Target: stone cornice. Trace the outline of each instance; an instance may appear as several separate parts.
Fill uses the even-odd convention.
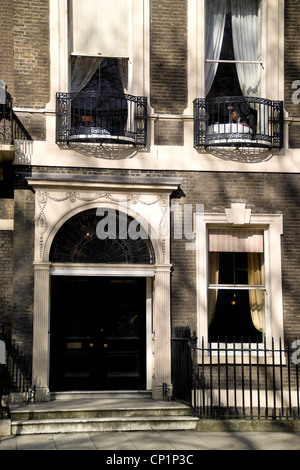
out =
[[[171,193],[177,190],[182,183],[182,179],[173,178],[135,177],[109,176],[102,176],[104,175],[95,176],[72,174],[63,175],[59,174],[34,174],[26,179],[31,187],[44,187],[67,188],[109,190],[114,192],[133,191],[145,191],[150,193],[157,192]]]

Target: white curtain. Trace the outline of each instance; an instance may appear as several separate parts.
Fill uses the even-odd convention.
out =
[[[96,58],[92,57],[84,56],[71,56],[71,92],[78,92],[82,90],[86,86],[93,76],[99,67],[102,59],[97,57]]]
[[[220,257],[219,253],[215,252],[209,252],[209,269],[210,267],[209,276],[209,284],[217,285],[219,282],[219,262]],[[214,318],[218,295],[218,289],[209,289],[208,294],[208,321],[209,327],[212,323]]]
[[[128,87],[128,59],[118,59],[118,66],[121,80],[123,89],[123,91],[126,95]]]
[[[264,299],[265,295],[264,290],[253,290],[249,289],[249,295],[250,309],[252,321],[254,326],[259,332],[263,332],[264,322]],[[248,253],[248,277],[249,285],[256,286],[254,285],[263,286],[263,270],[262,253]]]
[[[206,2],[206,29],[205,33],[206,39],[206,59],[213,60],[219,60],[222,47],[226,15],[226,0],[210,0]],[[208,94],[213,83],[217,71],[218,63],[206,63],[206,95]]]
[[[259,0],[231,0],[232,22],[232,30],[235,59],[238,61],[242,60],[247,61],[258,61],[260,57],[260,36],[260,15]],[[237,71],[240,85],[244,96],[258,96],[260,84],[260,65],[256,64],[237,64]]]

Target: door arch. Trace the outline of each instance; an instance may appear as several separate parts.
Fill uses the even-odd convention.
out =
[[[103,210],[104,216],[100,217],[97,214],[97,209],[88,209],[74,215],[63,224],[56,234],[51,245],[49,259],[52,263],[63,262],[75,263],[126,264],[153,264],[155,261],[155,256],[152,244],[143,226],[139,224],[139,229],[133,218],[126,214],[107,208]],[[99,237],[98,227],[111,213],[111,220],[112,232],[105,235],[102,230],[103,239]],[[101,229],[106,225],[103,223]]]

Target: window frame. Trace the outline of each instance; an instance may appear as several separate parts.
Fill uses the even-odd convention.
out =
[[[258,16],[260,19],[258,23],[260,31],[259,30],[260,38],[258,48],[259,48],[258,53],[259,58],[256,60],[244,60],[246,59],[239,60],[235,58],[227,59],[222,59],[221,56],[223,44],[226,32],[226,19],[228,12],[228,2],[231,0],[227,0],[226,10],[225,14],[225,18],[224,33],[222,41],[222,45],[219,59],[208,59],[206,55],[206,45],[205,48],[205,71],[208,64],[217,64],[217,68],[221,64],[231,64],[235,65],[240,64],[251,65],[259,67],[259,78],[258,83],[260,84],[259,89],[259,93],[253,96],[262,97],[261,88],[262,77],[263,67],[263,40],[262,42],[263,34],[263,26],[264,10],[263,6],[264,4],[264,0],[258,0],[259,3],[258,8]],[[211,87],[213,87],[214,83],[216,77],[215,76]],[[205,29],[207,29],[206,21],[205,23]],[[205,0],[205,5],[208,1],[210,0]],[[207,84],[205,82],[205,89]],[[215,73],[217,74],[217,69]],[[241,89],[243,87],[240,85]],[[208,92],[207,96],[210,94]],[[233,31],[230,32],[233,34]],[[234,50],[233,53],[234,56]]]
[[[283,341],[283,313],[282,290],[281,247],[281,237],[283,233],[283,218],[281,214],[252,214],[248,223],[233,223],[229,220],[228,213],[221,214],[213,213],[195,213],[194,218],[195,235],[196,269],[197,313],[197,333],[198,341],[202,343],[207,347],[210,343],[208,337],[208,289],[209,285],[208,268],[208,230],[212,228],[217,229],[240,227],[251,229],[261,229],[264,233],[265,286],[266,290],[265,301],[265,335],[266,345],[270,348],[273,338],[276,343],[281,339]],[[245,344],[243,348],[248,349],[251,345]],[[272,247],[272,256],[270,256],[270,251]],[[235,205],[231,205],[233,210]]]
[[[134,132],[135,138],[129,141],[135,145],[145,146],[147,142],[147,114],[149,114],[149,105],[147,101],[150,94],[150,0],[129,0],[129,28],[128,77],[127,93],[133,108],[137,102],[139,109],[139,118],[142,114],[141,123]],[[50,41],[51,67],[51,100],[47,106],[51,111],[56,119],[56,127],[51,125],[51,137],[57,142],[65,142],[67,134],[66,130],[70,124],[68,116],[69,112],[69,106],[68,102],[60,109],[60,100],[69,100],[71,72],[70,61],[72,49],[72,38],[70,32],[70,12],[71,0],[52,0],[50,7]],[[123,57],[109,57],[122,59]]]
[[[284,0],[279,0],[275,2],[272,0],[262,0],[262,39],[261,43],[263,67],[261,71],[261,97],[266,99],[273,100],[284,101],[284,76],[283,72],[284,68]],[[193,114],[192,104],[196,96],[197,98],[205,98],[205,61],[206,57],[205,48],[205,0],[188,0],[188,74],[189,106],[185,112]]]
[[[210,246],[208,246],[208,298],[209,296],[208,305],[208,311],[210,311],[210,292],[214,291],[218,291],[218,297],[223,294],[220,291],[227,293],[233,293],[232,302],[234,302],[236,296],[238,297],[240,292],[247,292],[247,297],[249,300],[249,318],[251,315],[251,300],[249,299],[250,291],[263,291],[263,326],[262,331],[257,330],[257,339],[260,335],[262,337],[262,341],[257,341],[256,344],[260,345],[263,341],[265,334],[265,311],[266,295],[267,291],[265,279],[265,250],[264,245],[261,252],[247,251],[243,250],[242,252],[238,251],[223,250],[217,251],[216,249],[210,250]],[[260,259],[261,263],[260,266],[261,280],[261,284],[250,284],[249,281],[248,260],[247,263],[247,283],[236,282],[237,271],[236,270],[237,265],[235,260],[239,259],[235,256],[242,255],[247,255],[250,253],[263,255]],[[225,266],[221,261],[221,254],[232,255],[233,271],[229,276],[233,275],[232,282],[222,282],[214,283],[210,282],[213,265],[211,265],[211,255],[217,253],[219,261],[218,264],[218,279],[221,275],[221,271]],[[224,234],[222,229],[218,235],[218,230],[215,234],[216,236]],[[231,337],[232,335],[229,331],[225,336]],[[210,235],[211,229],[208,227],[208,236]],[[214,302],[216,312],[217,299]],[[244,342],[247,343],[247,336],[244,337]],[[210,325],[208,325],[208,333],[210,329]],[[238,336],[236,343],[239,343]],[[229,233],[233,233],[231,229]],[[238,229],[235,233],[239,233]],[[239,307],[232,307],[235,309]]]
[[[68,91],[71,91],[72,81],[71,75],[72,69],[71,65],[72,63],[72,58],[83,57],[93,59],[97,58],[102,59],[114,59],[118,60],[123,59],[127,60],[127,80],[126,92],[132,88],[132,71],[131,69],[132,61],[131,57],[133,53],[131,45],[132,45],[132,40],[130,37],[130,25],[133,21],[133,7],[132,0],[126,0],[129,2],[128,15],[128,54],[124,55],[112,54],[110,55],[84,52],[76,49],[76,47],[73,43],[73,30],[74,26],[73,17],[73,0],[68,0],[68,55],[69,59],[68,61],[69,65],[68,70]],[[100,70],[100,63],[99,68]]]
[[[128,93],[135,96],[150,96],[150,4],[150,0],[130,0],[129,9],[129,23],[130,35],[129,42],[128,85]],[[71,40],[69,15],[70,11],[70,0],[54,0],[50,2],[50,30],[51,34],[50,39],[51,71],[51,101],[48,105],[51,109],[55,110],[56,106],[56,94],[58,91],[63,92],[68,92],[70,85],[70,61],[72,45]]]

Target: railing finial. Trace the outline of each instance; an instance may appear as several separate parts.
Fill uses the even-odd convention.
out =
[[[191,348],[195,348],[197,347],[197,343],[198,339],[196,335],[196,331],[193,331],[193,335],[189,340],[189,345]]]

